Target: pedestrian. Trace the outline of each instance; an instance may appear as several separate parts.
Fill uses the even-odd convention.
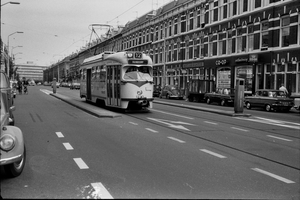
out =
[[[22,85],[22,81],[19,79],[17,83],[17,87],[20,95],[21,93],[22,95],[22,88],[23,90]]]
[[[288,91],[284,85],[285,84],[281,84],[281,87],[278,89],[282,91],[286,94],[287,97],[289,93]]]

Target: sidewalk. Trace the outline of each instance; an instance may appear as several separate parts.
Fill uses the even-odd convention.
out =
[[[76,107],[89,113],[97,117],[110,117],[112,118],[121,116],[121,114],[107,110],[89,103],[85,103],[81,100],[75,99],[56,93],[51,93],[49,94]],[[236,113],[233,111],[228,111],[216,109],[206,108],[205,107],[188,105],[180,103],[165,102],[161,101],[155,99],[154,102],[155,103],[184,108],[203,111],[205,112],[209,112],[224,115],[235,117],[249,117],[252,115],[250,114],[240,113]]]

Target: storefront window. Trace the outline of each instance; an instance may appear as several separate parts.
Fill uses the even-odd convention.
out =
[[[285,64],[281,65],[283,64],[278,64],[277,71],[278,72],[285,72]]]
[[[217,88],[230,88],[231,84],[231,69],[229,68],[219,68],[217,71]]]
[[[245,80],[245,84],[244,89],[245,93],[250,93],[251,95],[252,91],[252,79],[253,69],[251,65],[247,65],[249,66],[240,66],[236,67],[236,78],[240,78]]]

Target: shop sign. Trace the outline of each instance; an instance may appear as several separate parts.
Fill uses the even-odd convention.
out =
[[[256,54],[253,54],[249,55],[249,62],[258,62],[258,55]]]
[[[237,63],[248,62],[248,58],[238,58],[234,61]]]
[[[183,63],[183,68],[190,68],[203,67],[204,66],[204,62],[194,62],[192,63]]]
[[[224,65],[228,64],[228,60],[224,59],[222,60],[216,60],[216,62],[215,62],[217,66]]]

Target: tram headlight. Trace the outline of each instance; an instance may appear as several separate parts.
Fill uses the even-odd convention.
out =
[[[133,58],[133,54],[132,53],[128,53],[127,56],[129,58]]]

